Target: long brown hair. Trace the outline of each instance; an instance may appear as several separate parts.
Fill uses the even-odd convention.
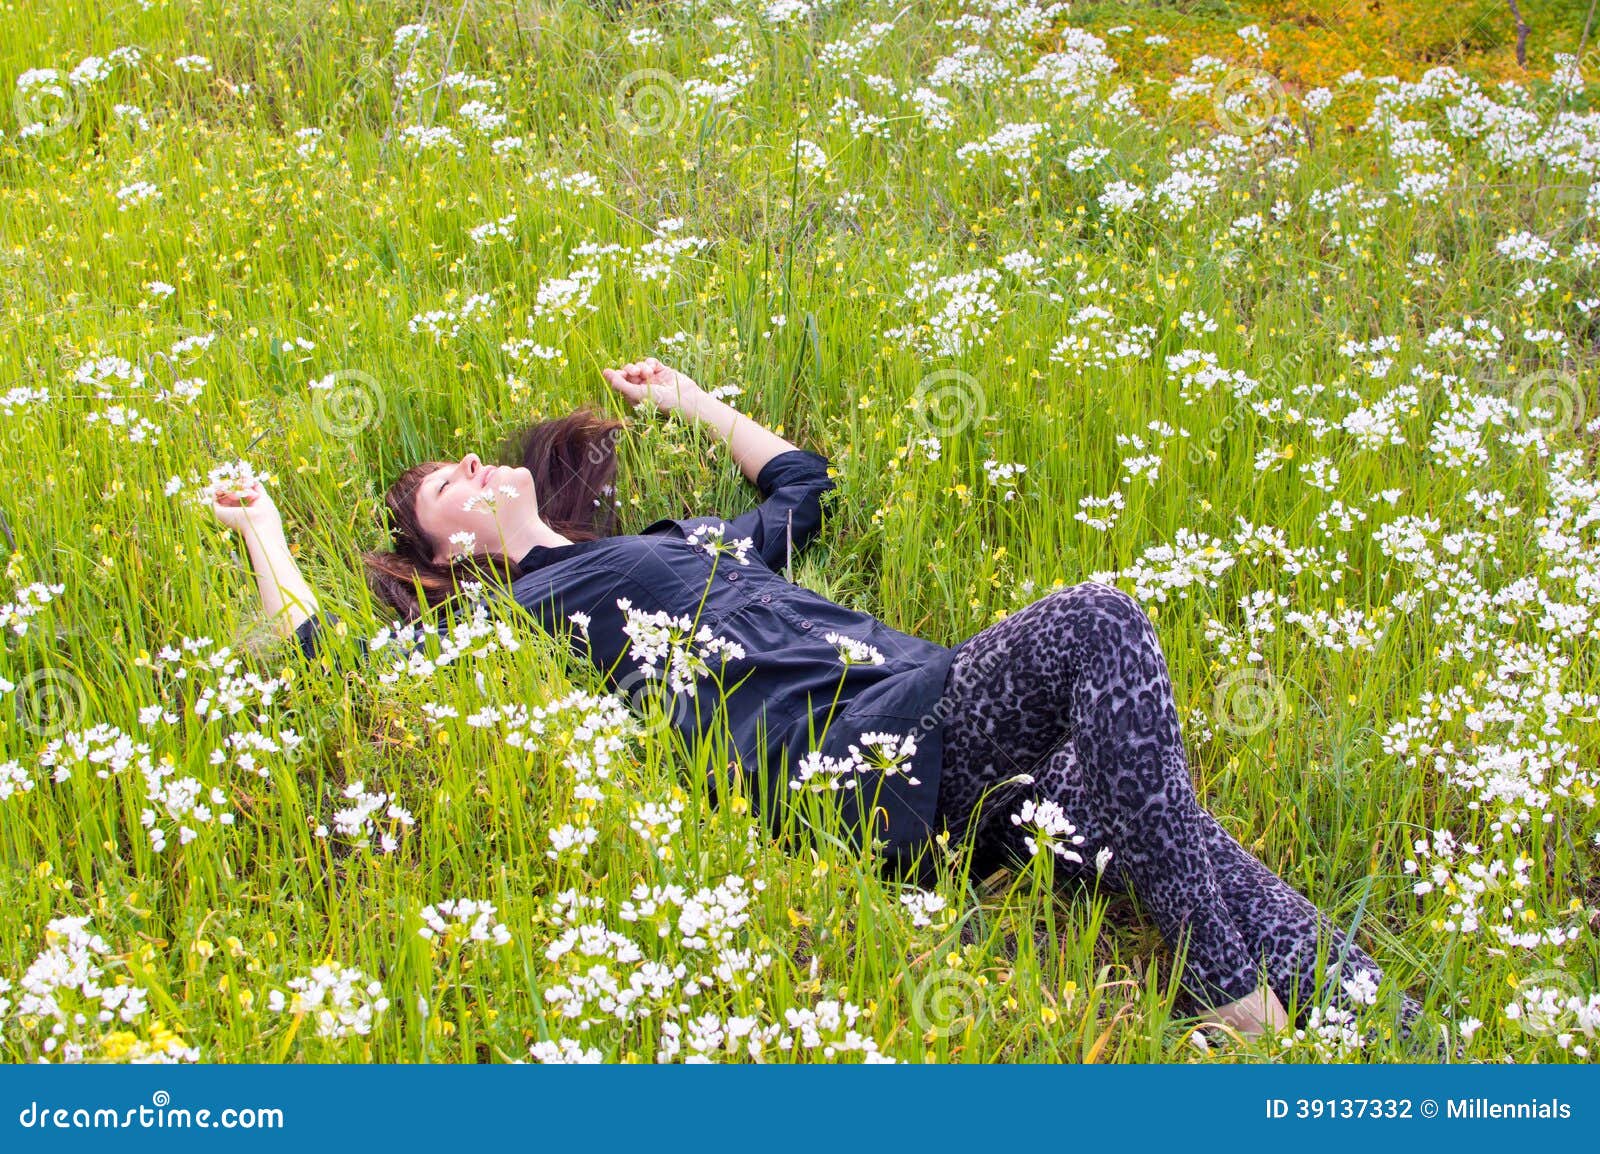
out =
[[[565,416],[532,424],[504,444],[500,454],[502,462],[516,461],[531,471],[540,517],[550,528],[573,541],[592,540],[615,533],[615,510],[612,497],[616,472],[615,444],[624,423],[584,408]],[[391,550],[364,552],[363,559],[373,591],[410,623],[420,617],[424,604],[438,605],[460,592],[459,582],[513,580],[521,573],[516,559],[485,551],[452,556],[444,565],[433,561],[433,545],[421,527],[416,510],[417,490],[428,475],[440,467],[440,462],[425,462],[406,469],[387,490],[385,499],[391,534]]]

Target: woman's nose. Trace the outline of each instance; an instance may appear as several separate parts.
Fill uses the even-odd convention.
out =
[[[478,470],[482,467],[480,459],[474,453],[467,453],[462,460],[462,466],[465,472],[468,477],[474,476]]]

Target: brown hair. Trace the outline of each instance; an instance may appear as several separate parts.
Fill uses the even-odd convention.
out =
[[[534,423],[506,442],[499,455],[504,462],[514,459],[531,471],[540,517],[551,529],[576,542],[615,534],[615,511],[611,496],[616,472],[615,443],[623,424],[584,407],[564,417]],[[427,476],[441,466],[439,462],[428,462],[408,467],[385,492],[393,548],[362,554],[373,591],[409,622],[419,618],[424,604],[440,604],[460,592],[459,580],[513,580],[521,574],[517,560],[482,550],[472,555],[454,555],[444,565],[433,561],[433,545],[421,527],[416,510],[416,492]]]

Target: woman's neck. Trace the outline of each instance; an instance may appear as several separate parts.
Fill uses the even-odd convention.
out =
[[[570,539],[552,529],[538,517],[532,517],[516,528],[505,533],[502,545],[506,555],[513,560],[519,560],[536,546],[557,546],[572,543]]]

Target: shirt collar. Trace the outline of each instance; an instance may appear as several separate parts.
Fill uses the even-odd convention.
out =
[[[556,546],[535,545],[519,560],[519,567],[523,573],[556,562],[613,539],[612,537],[602,537],[591,540],[575,542]],[[662,518],[646,526],[638,532],[640,536],[668,531],[677,526],[677,522],[670,518]]]
[[[519,561],[519,568],[524,573],[555,562],[594,546],[602,543],[608,539],[603,537],[588,541],[581,541],[555,546],[535,545]]]

